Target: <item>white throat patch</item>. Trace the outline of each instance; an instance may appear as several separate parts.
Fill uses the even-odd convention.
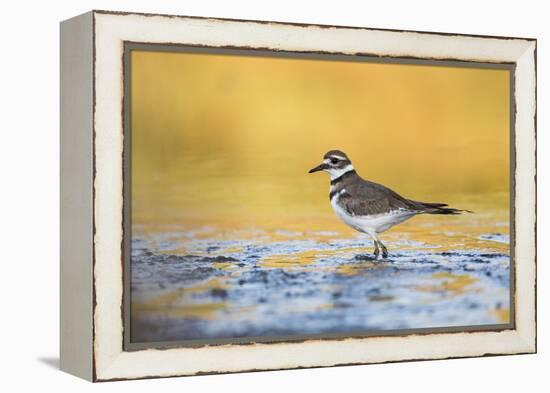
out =
[[[354,170],[354,169],[353,165],[349,164],[345,167],[340,169],[330,168],[326,170],[329,174],[330,175],[330,179],[333,180],[338,178],[346,173]]]

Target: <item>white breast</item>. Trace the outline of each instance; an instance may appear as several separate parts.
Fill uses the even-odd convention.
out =
[[[331,205],[336,214],[344,223],[358,231],[373,235],[383,232],[415,215],[416,213],[402,209],[392,211],[387,213],[361,216],[356,216],[348,214],[338,203],[340,195],[344,193],[346,189],[343,189],[331,199]]]

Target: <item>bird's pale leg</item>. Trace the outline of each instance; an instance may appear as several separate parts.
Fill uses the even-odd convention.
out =
[[[378,240],[374,240],[374,254],[376,259],[378,259],[380,253],[380,249],[378,244]]]
[[[387,258],[388,256],[388,251],[385,245],[380,241],[378,241],[378,242],[382,249],[382,256],[383,258]]]
[[[378,258],[380,254],[380,250],[379,243],[381,246],[381,243],[378,238],[377,234],[373,231],[367,231],[369,232],[365,232],[372,238],[374,242],[374,253],[375,259],[379,259]]]

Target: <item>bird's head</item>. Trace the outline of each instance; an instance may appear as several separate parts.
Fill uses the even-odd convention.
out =
[[[331,179],[335,179],[350,171],[355,170],[350,160],[347,155],[343,152],[339,150],[330,150],[325,154],[323,158],[323,162],[319,165],[309,170],[309,173],[312,173],[320,171],[324,171],[329,173]]]

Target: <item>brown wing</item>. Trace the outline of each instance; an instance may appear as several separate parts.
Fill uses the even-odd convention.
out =
[[[404,210],[414,214],[426,213],[431,214],[459,214],[463,212],[471,212],[467,210],[463,210],[447,207],[449,205],[442,203],[429,203],[416,201],[407,199],[401,196],[394,191],[380,184],[372,182],[359,178],[360,180],[345,185],[344,190],[339,196],[338,202],[350,215],[361,216],[387,213],[397,210]]]
[[[407,210],[413,213],[419,213],[422,211],[407,200],[392,190],[382,185],[361,179],[362,181],[346,185],[343,192],[339,195],[338,204],[351,215],[360,216],[388,213],[397,210]]]

